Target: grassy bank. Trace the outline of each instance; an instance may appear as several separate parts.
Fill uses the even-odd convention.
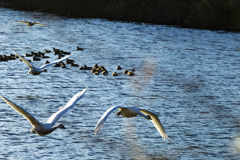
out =
[[[185,27],[203,28],[217,30],[221,29],[225,30],[240,31],[240,0],[0,0],[0,2],[5,2],[9,4],[8,7],[26,10],[34,10],[52,13],[65,16],[74,17],[101,18],[115,20],[119,20],[141,22],[153,23],[157,24],[178,25]]]

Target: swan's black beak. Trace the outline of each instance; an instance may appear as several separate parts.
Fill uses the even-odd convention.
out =
[[[61,129],[66,129],[63,124],[61,127]]]
[[[119,111],[115,113],[118,117],[119,116],[121,115],[121,111]]]
[[[30,133],[36,134],[37,133],[33,130],[30,130]]]
[[[150,116],[151,115],[147,115],[148,119],[147,117],[148,120],[152,120]]]

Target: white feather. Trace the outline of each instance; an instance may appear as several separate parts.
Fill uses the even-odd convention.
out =
[[[36,67],[34,66],[24,58],[17,53],[8,45],[8,46],[20,59],[28,65],[30,70],[29,71],[30,74],[35,75],[39,75],[43,70],[45,68],[56,63],[58,63],[65,60],[71,56],[72,54],[62,58],[62,59],[57,60],[48,64],[46,64],[40,67]]]
[[[0,95],[1,98],[16,111],[28,120],[31,124],[33,126],[32,131],[33,131],[38,134],[38,135],[43,136],[50,133],[56,129],[61,127],[64,128],[64,126],[60,124],[56,126],[54,126],[57,120],[65,113],[71,108],[81,99],[85,92],[86,92],[87,88],[80,92],[78,93],[72,97],[63,109],[58,111],[51,116],[48,120],[47,123],[42,123],[38,121],[35,117],[21,107],[12,102],[6,98]]]
[[[155,127],[159,132],[164,140],[167,140],[168,138],[167,134],[166,134],[164,129],[161,123],[156,114],[153,113],[149,111],[142,109],[140,109],[136,107],[127,107],[116,106],[109,108],[102,116],[99,120],[97,124],[96,123],[95,132],[95,136],[101,128],[102,128],[108,117],[113,111],[114,110],[117,108],[119,109],[121,113],[120,115],[127,118],[135,117],[135,116],[139,115],[145,118],[150,120],[154,125]],[[150,117],[152,119],[149,119],[149,115]]]

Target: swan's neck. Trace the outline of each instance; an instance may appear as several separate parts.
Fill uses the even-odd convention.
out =
[[[59,128],[58,124],[57,126],[53,126],[52,128],[52,132],[53,131]]]
[[[62,129],[66,129],[62,124],[58,124],[58,125],[52,127],[53,131],[58,128]]]

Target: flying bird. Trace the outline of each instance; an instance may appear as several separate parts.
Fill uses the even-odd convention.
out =
[[[38,121],[35,117],[25,110],[19,106],[12,102],[6,98],[0,95],[1,98],[16,111],[24,117],[30,122],[33,127],[30,132],[42,136],[46,135],[52,132],[56,129],[58,128],[63,129],[67,129],[61,124],[55,125],[56,121],[65,113],[75,105],[82,97],[87,89],[86,87],[83,91],[78,93],[71,98],[65,106],[65,107],[55,113],[50,117],[46,123],[42,123]]]
[[[36,24],[37,25],[48,26],[40,23],[34,22],[36,21],[31,22],[25,21],[18,21],[15,23],[27,23],[27,26],[32,26]]]
[[[144,109],[140,109],[136,107],[129,107],[116,106],[109,108],[102,116],[99,120],[95,128],[95,136],[102,127],[106,121],[108,117],[115,109],[119,109],[121,111],[116,112],[116,115],[120,115],[126,118],[130,118],[139,115],[149,120],[153,123],[155,127],[158,131],[164,140],[167,140],[168,138],[167,134],[166,134],[164,129],[161,123],[156,114],[153,113]]]
[[[38,75],[42,72],[43,72],[47,71],[43,68],[45,68],[56,63],[58,63],[65,60],[71,56],[72,54],[67,56],[63,58],[50,63],[44,65],[40,67],[36,67],[18,54],[9,46],[8,46],[20,59],[28,65],[30,70],[29,71],[28,73],[34,75]]]

